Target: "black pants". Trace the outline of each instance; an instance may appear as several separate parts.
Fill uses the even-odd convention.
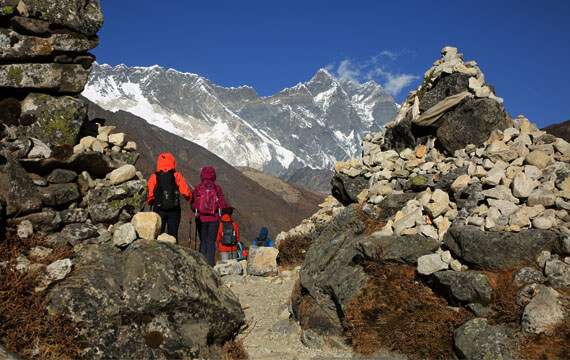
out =
[[[166,229],[166,233],[177,238],[178,240],[178,231],[181,218],[181,209],[177,209],[173,210],[154,210],[161,218],[162,222],[161,229],[161,233],[164,233]]]
[[[216,244],[215,244],[218,228],[218,221],[210,222],[203,222],[199,221],[197,222],[199,237],[200,235],[200,252],[206,257],[207,261],[210,266],[214,266],[215,262]]]

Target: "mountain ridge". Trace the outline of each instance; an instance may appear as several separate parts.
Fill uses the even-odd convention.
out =
[[[164,68],[158,65],[147,67],[132,67],[122,64],[116,66],[94,64],[94,68],[83,96],[105,109],[114,112],[120,110],[130,112],[163,129],[201,145],[235,166],[246,166],[278,176],[289,170],[307,167],[315,169],[331,169],[335,161],[353,156],[359,152],[362,136],[369,131],[376,131],[395,115],[397,107],[393,98],[379,85],[372,81],[361,84],[350,80],[338,79],[325,69],[320,69],[309,81],[295,85],[268,96],[260,96],[252,86],[228,87],[221,86],[197,74]]]

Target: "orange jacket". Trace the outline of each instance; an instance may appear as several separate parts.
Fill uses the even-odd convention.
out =
[[[157,163],[156,172],[165,172],[175,170],[176,166],[176,161],[174,157],[171,153],[162,153],[158,155]],[[176,183],[180,193],[186,200],[190,201],[192,197],[191,191],[184,178],[182,174],[178,172],[174,173]],[[147,183],[147,204],[151,205],[154,200],[154,191],[157,185],[156,174],[152,174],[149,179]]]
[[[236,238],[238,243],[240,242],[239,227],[237,223],[232,221],[231,215],[225,214],[221,216],[221,221],[219,225],[217,234],[216,239],[216,244],[218,252],[232,252],[238,250],[237,244],[234,246],[226,246],[221,243],[221,240],[223,236],[223,222],[233,222],[234,230],[236,234]]]

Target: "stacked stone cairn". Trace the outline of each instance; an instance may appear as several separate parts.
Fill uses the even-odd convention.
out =
[[[83,356],[87,358],[117,358],[127,353],[139,359],[171,357],[182,358],[217,358],[224,342],[234,337],[245,319],[236,297],[224,287],[200,255],[172,244],[177,240],[160,232],[160,218],[156,213],[142,212],[146,198],[146,181],[135,166],[138,156],[136,143],[100,119],[90,122],[87,116],[87,104],[79,96],[87,82],[94,56],[88,52],[100,42],[96,34],[104,21],[98,0],[0,0],[0,199],[2,242],[6,225],[21,242],[32,237],[43,240],[42,245],[23,252],[18,258],[0,263],[0,270],[11,268],[21,272],[38,272],[41,280],[35,291],[47,298],[50,314],[64,314],[79,324],[77,334],[83,334],[87,340]],[[74,255],[45,265],[40,261],[62,246],[70,246]]]
[[[369,134],[363,139],[363,157],[336,164],[332,192],[338,203],[328,200],[317,213],[297,227],[278,236],[279,241],[302,234],[315,240],[301,271],[301,287],[318,301],[320,306],[344,309],[359,287],[335,282],[325,275],[326,271],[355,273],[354,281],[363,284],[368,275],[354,268],[353,258],[394,260],[415,264],[420,278],[439,289],[448,289],[453,303],[465,305],[476,317],[455,331],[456,352],[461,358],[478,359],[483,355],[511,356],[513,349],[489,343],[475,345],[478,336],[484,334],[494,341],[506,336],[501,326],[492,326],[487,323],[493,290],[483,270],[492,272],[515,270],[513,281],[520,288],[517,303],[525,308],[519,325],[525,333],[552,335],[557,327],[569,321],[570,253],[570,143],[538,129],[524,115],[511,119],[505,112],[502,103],[474,61],[465,62],[455,47],[444,47],[441,57],[426,73],[423,83],[408,96],[395,119],[382,132]],[[370,219],[376,219],[382,226],[370,235],[362,235],[364,226],[354,215],[356,209]],[[319,255],[324,251],[329,254],[319,265]],[[322,295],[332,291],[331,299]]]

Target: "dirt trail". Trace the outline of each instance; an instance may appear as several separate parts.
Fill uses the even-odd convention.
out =
[[[234,292],[239,298],[242,306],[245,310],[246,318],[250,326],[241,336],[251,360],[274,360],[301,360],[352,359],[352,353],[346,349],[324,349],[319,347],[313,348],[305,346],[301,340],[302,334],[301,330],[296,322],[289,319],[289,297],[298,276],[298,271],[284,271],[279,277],[269,278],[248,276],[244,277],[233,276],[223,277],[224,281]]]

